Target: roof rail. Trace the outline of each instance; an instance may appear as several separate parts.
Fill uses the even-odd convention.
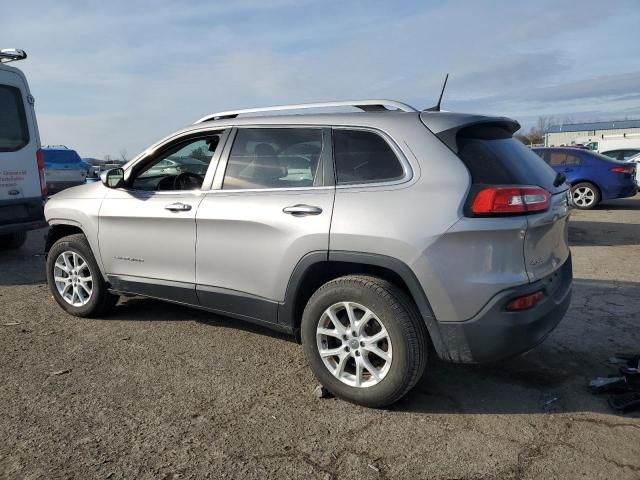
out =
[[[240,115],[246,114],[292,110],[311,109],[337,107],[351,107],[358,108],[366,112],[373,111],[383,111],[396,110],[406,112],[417,112],[416,109],[404,103],[392,100],[370,100],[338,101],[329,102],[298,104],[285,105],[257,108],[221,112],[210,114],[196,121],[194,124],[197,124],[212,120],[228,119],[235,118]],[[386,107],[392,107],[391,109]]]
[[[0,49],[0,63],[8,63],[12,61],[22,60],[27,58],[27,54],[23,50],[15,49]]]

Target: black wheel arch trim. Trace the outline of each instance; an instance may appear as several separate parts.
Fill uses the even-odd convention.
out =
[[[436,319],[426,294],[415,274],[409,266],[400,260],[386,255],[352,251],[333,250],[310,252],[299,261],[292,273],[286,289],[284,302],[279,305],[278,314],[278,323],[287,326],[297,332],[298,324],[295,317],[295,302],[303,280],[308,269],[317,263],[326,262],[343,262],[384,268],[393,272],[401,278],[409,290],[410,294],[417,306],[428,330],[433,345],[439,357],[443,359],[450,359],[458,357],[455,352],[450,352],[451,342],[446,342],[441,333],[440,325]]]

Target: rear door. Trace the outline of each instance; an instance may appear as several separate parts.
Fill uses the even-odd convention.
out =
[[[232,134],[214,181],[213,189],[206,194],[197,212],[196,277],[198,298],[203,305],[216,310],[265,321],[276,322],[278,302],[284,301],[285,290],[296,264],[309,252],[327,252],[335,189],[327,172],[331,146],[329,130],[324,127],[255,127],[237,128]]]
[[[42,196],[37,161],[37,152],[40,145],[33,107],[29,101],[31,97],[24,77],[19,70],[10,67],[0,66],[0,209],[0,225],[34,220],[35,210],[39,211],[41,217]]]

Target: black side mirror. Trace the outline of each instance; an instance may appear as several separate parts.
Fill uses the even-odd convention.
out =
[[[123,186],[124,182],[124,170],[121,168],[116,168],[107,171],[101,174],[101,180],[104,185],[109,188],[119,188]]]

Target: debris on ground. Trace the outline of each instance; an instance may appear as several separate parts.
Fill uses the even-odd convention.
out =
[[[61,370],[53,372],[50,373],[51,376],[58,376],[66,374],[71,373],[72,370],[70,369],[63,369],[65,370]]]
[[[368,467],[377,472],[381,471],[376,466],[372,464],[368,464]]]
[[[324,387],[322,385],[318,385],[314,390],[314,396],[317,398],[329,398],[332,396],[330,392]]]
[[[627,413],[636,410],[640,410],[640,354],[634,354],[618,353],[608,359],[610,364],[619,365],[617,374],[606,377],[598,377],[591,380],[588,386],[594,394],[602,393],[611,393],[608,399],[608,403],[610,407],[623,413]]]
[[[20,325],[20,322],[6,322],[8,323],[4,323],[1,325],[6,326],[13,326]]]

